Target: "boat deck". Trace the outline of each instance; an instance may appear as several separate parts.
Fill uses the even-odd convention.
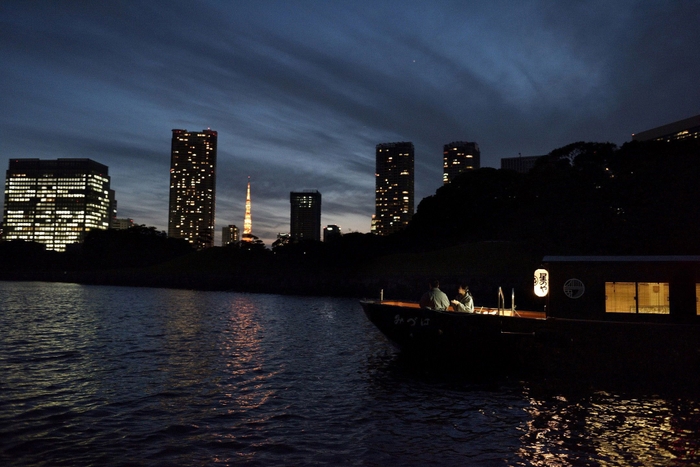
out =
[[[489,307],[483,307],[475,306],[475,314],[486,314],[516,317],[534,319],[546,319],[546,313],[538,311],[516,310],[514,312],[510,309],[501,309]],[[418,303],[405,301],[396,301],[385,300],[375,302],[384,305],[419,309],[420,307]],[[456,313],[451,310],[447,310],[446,313]]]

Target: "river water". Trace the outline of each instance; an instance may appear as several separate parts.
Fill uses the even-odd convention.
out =
[[[700,463],[700,393],[694,386],[679,388],[669,381],[642,387],[555,381],[504,375],[486,377],[417,364],[396,351],[366,319],[357,300],[45,283],[0,282],[0,465],[35,466],[76,465],[371,465],[529,465],[552,466],[585,465],[696,465]]]

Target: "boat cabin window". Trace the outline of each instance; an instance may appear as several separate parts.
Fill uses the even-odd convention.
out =
[[[606,304],[606,312],[611,313],[639,313],[670,314],[669,301],[669,284],[657,282],[605,282]],[[700,304],[697,312],[700,314]],[[700,289],[696,285],[696,291]]]

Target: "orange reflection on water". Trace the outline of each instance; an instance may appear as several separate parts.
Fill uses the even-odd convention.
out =
[[[223,397],[219,402],[221,406],[226,408],[227,413],[242,415],[253,420],[252,411],[263,406],[274,396],[275,391],[269,388],[269,380],[280,372],[281,368],[272,368],[268,365],[264,350],[261,344],[264,331],[256,304],[244,295],[237,295],[233,300],[227,324],[223,333],[220,347],[226,368],[226,379],[222,381]]]
[[[626,397],[599,392],[588,396],[570,400],[563,396],[552,396],[545,398],[529,398],[529,405],[524,409],[530,418],[525,424],[518,455],[529,465],[540,466],[567,466],[580,465],[591,459],[595,459],[595,465],[610,466],[645,465],[665,465],[683,460],[699,461],[697,450],[698,441],[692,428],[698,425],[698,408],[690,409],[677,400],[658,397]]]

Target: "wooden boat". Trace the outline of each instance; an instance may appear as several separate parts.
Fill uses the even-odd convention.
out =
[[[543,259],[542,268],[535,272],[533,294],[541,295],[541,310],[519,310],[513,305],[508,309],[500,299],[498,308],[476,307],[475,313],[429,310],[407,301],[367,300],[360,302],[367,317],[389,340],[406,352],[483,365],[514,365],[550,369],[571,367],[616,372],[636,369],[643,372],[652,369],[699,372],[700,368],[700,256],[574,257],[551,256]]]

